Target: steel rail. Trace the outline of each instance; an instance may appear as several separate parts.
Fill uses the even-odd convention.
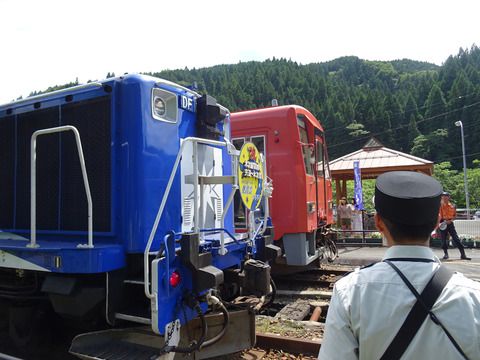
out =
[[[290,337],[260,333],[256,332],[256,347],[259,347],[263,349],[270,349],[281,350],[285,352],[296,354],[311,355],[317,356],[319,352],[321,345],[321,341],[314,341],[294,338]]]

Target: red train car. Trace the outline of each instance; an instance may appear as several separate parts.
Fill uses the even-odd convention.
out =
[[[332,188],[327,151],[323,128],[317,119],[305,108],[294,105],[289,105],[231,113],[232,138],[238,150],[247,141],[253,142],[264,155],[266,163],[267,174],[273,181],[274,192],[269,204],[271,216],[274,227],[274,239],[283,243],[287,265],[306,265],[319,257],[318,240],[324,234],[323,230],[333,222],[332,201]],[[247,217],[240,201],[236,201],[236,227],[247,227]]]

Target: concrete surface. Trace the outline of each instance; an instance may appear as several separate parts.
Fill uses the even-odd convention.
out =
[[[387,248],[379,246],[374,247],[360,246],[347,246],[343,247],[340,245],[338,249],[339,256],[334,263],[347,265],[362,266],[381,261]],[[460,254],[457,248],[450,248],[449,251],[450,260],[441,260],[445,265],[454,271],[460,272],[473,280],[480,281],[480,249],[465,249],[467,256],[472,258],[472,261],[464,260],[460,260]],[[440,259],[443,257],[443,250],[438,248],[432,248],[436,256]]]

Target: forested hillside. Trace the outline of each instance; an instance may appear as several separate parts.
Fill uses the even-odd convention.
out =
[[[249,62],[198,69],[169,70],[151,74],[187,85],[197,84],[199,91],[209,93],[233,111],[268,106],[273,98],[277,98],[280,104],[299,104],[311,110],[325,127],[331,160],[361,147],[373,135],[387,146],[437,162],[451,161],[455,168],[461,168],[461,144],[460,129],[453,124],[459,119],[464,123],[466,147],[469,165],[476,157],[480,158],[480,129],[475,126],[480,123],[480,50],[476,45],[447,59],[441,67],[432,64],[403,59],[389,62],[367,61],[354,57],[344,57],[329,62],[302,65],[286,59],[274,59],[261,62]]]
[[[278,99],[279,104],[297,104],[308,108],[320,121],[325,129],[331,160],[359,148],[372,136],[377,137],[386,146],[437,162],[450,161],[455,169],[462,169],[462,158],[460,129],[453,124],[460,119],[464,123],[467,158],[469,168],[475,158],[480,159],[480,126],[480,92],[480,49],[475,45],[467,50],[460,49],[457,55],[448,57],[442,66],[405,59],[392,61],[368,61],[353,57],[345,57],[323,63],[302,64],[286,59],[273,59],[262,62],[245,62],[232,65],[222,65],[198,69],[168,70],[150,74],[189,86],[195,83],[200,92],[210,94],[232,111],[270,106],[272,98]],[[47,90],[53,90],[66,86],[56,86]]]

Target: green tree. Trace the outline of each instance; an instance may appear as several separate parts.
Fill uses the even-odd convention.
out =
[[[369,131],[364,130],[364,125],[360,123],[357,123],[355,120],[350,124],[345,127],[349,130],[349,135],[355,138],[369,134]]]
[[[411,152],[412,155],[422,158],[427,159],[430,157],[430,149],[429,142],[426,136],[422,135],[419,135],[413,140],[413,144],[410,152]]]
[[[446,118],[445,115],[447,107],[445,98],[441,89],[437,84],[434,84],[428,96],[427,100],[425,104],[425,114],[424,116],[425,120],[419,127],[420,132],[426,134],[440,127],[444,126]]]

